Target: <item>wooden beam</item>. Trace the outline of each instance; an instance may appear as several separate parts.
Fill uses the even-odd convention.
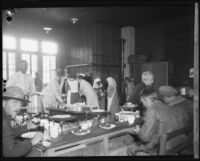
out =
[[[194,114],[194,158],[199,158],[199,32],[198,27],[199,29],[198,22],[199,24],[198,17],[199,16],[198,9],[198,3],[195,3],[194,23],[194,112],[193,110]]]

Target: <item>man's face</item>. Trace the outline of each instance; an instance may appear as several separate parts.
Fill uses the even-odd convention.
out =
[[[20,65],[20,68],[19,68],[22,73],[26,73],[28,68],[28,64],[26,62],[22,62]]]
[[[7,101],[5,111],[6,109],[7,114],[11,116],[12,117],[16,117],[19,112],[20,109],[22,105],[22,102],[18,100],[12,99],[11,99]]]
[[[141,98],[141,101],[144,107],[148,108],[152,106],[153,102],[148,98]]]
[[[153,77],[149,77],[145,82],[146,85],[148,86],[152,86],[153,82],[154,82],[154,78]]]

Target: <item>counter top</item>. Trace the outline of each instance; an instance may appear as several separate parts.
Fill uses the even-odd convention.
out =
[[[115,128],[111,129],[105,129],[98,127],[100,126],[95,126],[91,127],[90,132],[88,134],[80,136],[71,133],[71,132],[67,134],[62,134],[56,138],[55,138],[51,140],[51,144],[50,146],[45,148],[41,145],[37,145],[36,147],[43,150],[44,154],[44,156],[49,156],[50,154],[55,155],[56,151],[58,151],[58,149],[67,148],[74,147],[72,146],[77,146],[83,144],[87,144],[90,142],[98,141],[108,139],[113,136],[121,133],[125,133],[133,131],[134,130],[132,130],[135,125],[140,125],[142,124],[142,120],[140,119],[136,119],[133,125],[129,125],[127,122],[121,123],[120,122],[114,123],[116,126]]]

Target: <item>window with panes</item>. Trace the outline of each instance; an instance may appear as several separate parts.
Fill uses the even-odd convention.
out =
[[[16,38],[11,36],[3,36],[3,55],[2,53],[3,59],[2,57],[3,63],[3,78],[7,80],[8,80],[11,75],[16,71],[16,49],[17,47],[16,42]]]
[[[28,66],[27,73],[28,74],[32,75],[33,79],[35,76],[35,72],[39,71],[38,70],[38,54],[37,54],[39,49],[38,44],[39,43],[35,40],[28,39],[22,38],[20,41],[20,49],[22,53],[21,54],[21,58],[22,60],[26,60],[28,62]]]
[[[49,83],[53,77],[53,75],[51,73],[56,70],[56,60],[57,48],[57,44],[53,42],[47,42],[45,41],[41,44],[43,56],[43,82],[45,83]]]

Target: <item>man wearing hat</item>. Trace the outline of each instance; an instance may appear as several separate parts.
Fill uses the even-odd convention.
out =
[[[129,146],[128,149],[128,154],[131,155],[144,155],[144,153],[152,155],[152,154],[157,155],[158,155],[159,141],[160,136],[163,134],[179,129],[179,124],[173,112],[168,105],[165,104],[158,100],[158,96],[156,92],[156,91],[151,88],[147,88],[145,89],[144,89],[141,95],[141,101],[143,104],[147,109],[145,113],[144,119],[144,123],[140,128],[136,126],[136,128],[135,132],[139,137],[142,140],[139,142]],[[177,145],[186,139],[184,135],[182,135],[182,136],[174,138],[167,143],[166,148],[169,149],[176,146]]]
[[[193,102],[188,99],[185,98],[179,95],[177,90],[171,86],[161,86],[158,90],[159,96],[162,101],[170,106],[173,110],[175,114],[177,119],[179,119],[179,122],[180,126],[193,126]]]
[[[22,102],[26,102],[28,101],[24,99],[25,94],[24,93],[19,87],[13,86],[9,86],[3,94],[3,111],[2,109],[3,115],[3,124],[2,122],[3,128],[3,136],[2,140],[3,144],[3,156],[6,157],[19,157],[26,156],[32,150],[32,146],[36,144],[40,141],[42,137],[42,133],[36,133],[36,134],[32,140],[19,140],[17,137],[21,135],[23,133],[28,131],[28,130],[36,127],[37,126],[33,124],[30,122],[26,124],[28,125],[16,127],[18,126],[11,126],[11,119],[15,118],[17,115],[21,107]]]

